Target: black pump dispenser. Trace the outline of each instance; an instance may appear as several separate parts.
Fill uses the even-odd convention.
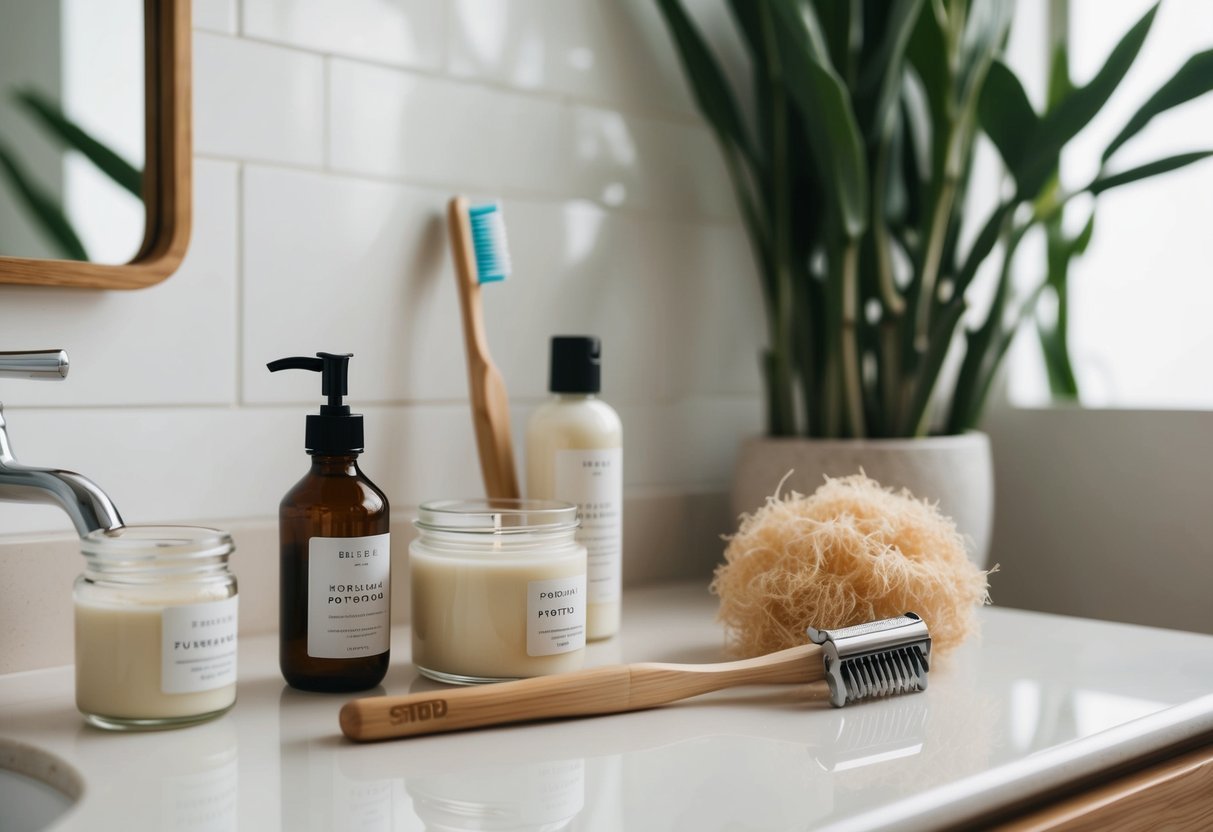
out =
[[[321,405],[319,414],[308,414],[306,421],[305,450],[310,454],[333,455],[360,453],[364,450],[363,415],[351,413],[351,408],[342,401],[348,393],[348,363],[353,354],[336,354],[319,352],[316,357],[288,357],[268,363],[267,367],[272,372],[290,369],[300,369],[322,373],[322,394],[327,397],[327,403]]]
[[[390,658],[390,508],[388,498],[360,469],[357,457],[364,450],[362,414],[353,414],[343,400],[348,391],[348,365],[351,354],[317,353],[315,357],[288,357],[267,364],[271,372],[293,369],[320,373],[325,404],[307,416],[305,446],[310,457],[309,471],[288,491],[279,504],[279,663],[284,679],[294,688],[323,691],[352,691],[370,689],[384,678]]]

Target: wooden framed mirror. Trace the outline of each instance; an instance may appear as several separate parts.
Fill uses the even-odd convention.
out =
[[[136,289],[156,284],[173,273],[182,261],[190,238],[192,186],[190,0],[62,0],[0,0],[0,201],[0,283],[108,289]]]

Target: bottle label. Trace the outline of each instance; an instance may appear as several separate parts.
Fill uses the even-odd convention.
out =
[[[562,450],[555,453],[555,494],[558,499],[576,503],[579,509],[580,525],[576,537],[588,550],[588,603],[612,602],[620,599],[622,571],[622,448],[590,450]]]
[[[307,652],[310,657],[342,659],[379,655],[389,650],[390,636],[390,535],[386,533],[367,537],[312,537],[309,542],[309,572]]]
[[[164,607],[161,618],[161,692],[167,694],[195,693],[225,687],[236,682],[238,596],[219,601]]]
[[[528,595],[527,652],[529,656],[543,656],[564,653],[583,648],[585,644],[586,610],[586,575],[577,575],[560,578],[528,582]]]

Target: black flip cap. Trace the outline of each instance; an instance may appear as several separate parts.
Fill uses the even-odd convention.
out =
[[[363,417],[359,414],[352,414],[348,405],[344,404],[343,399],[348,393],[348,363],[353,354],[336,354],[320,352],[316,357],[290,357],[271,362],[267,366],[271,373],[292,368],[322,373],[322,394],[327,397],[327,403],[321,406],[319,414],[309,414],[306,421],[305,449],[312,454],[337,454],[360,453],[364,448]]]
[[[551,349],[549,390],[554,393],[598,393],[601,389],[601,341],[595,336],[556,336],[551,339]]]

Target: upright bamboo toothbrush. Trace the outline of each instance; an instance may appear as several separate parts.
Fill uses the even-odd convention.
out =
[[[807,630],[811,643],[743,661],[698,665],[650,663],[612,666],[470,688],[362,698],[347,703],[340,712],[340,728],[349,739],[368,741],[421,735],[539,719],[607,714],[645,709],[713,691],[741,685],[802,684],[823,680],[829,684],[831,703],[837,707],[862,699],[925,690],[931,642],[926,624],[912,612],[902,616],[834,630]]]
[[[486,494],[491,498],[520,498],[520,493],[514,460],[510,427],[508,395],[502,375],[492,361],[485,331],[480,288],[482,284],[504,280],[510,273],[510,262],[506,241],[504,218],[500,204],[470,206],[467,198],[456,196],[448,204],[448,220],[461,307],[472,412]]]

